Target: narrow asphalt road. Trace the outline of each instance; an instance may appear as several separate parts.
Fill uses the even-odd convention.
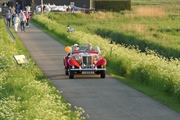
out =
[[[17,33],[19,37],[22,41],[29,52],[33,59],[43,72],[45,76],[50,79],[58,90],[63,92],[62,95],[66,100],[74,106],[82,107],[85,111],[85,113],[89,115],[89,120],[180,120],[180,114],[170,109],[162,104],[158,102],[138,91],[133,89],[117,80],[107,75],[106,79],[102,79],[97,75],[85,75],[87,76],[79,75],[74,78],[75,79],[70,79],[65,75],[63,67],[63,58],[66,54],[64,50],[65,46],[61,44],[31,24],[29,28],[27,28],[26,32],[20,33],[22,32]]]

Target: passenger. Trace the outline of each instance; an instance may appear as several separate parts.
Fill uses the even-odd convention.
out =
[[[75,52],[77,50],[79,50],[79,45],[78,44],[74,44],[74,48]]]
[[[70,54],[69,52],[67,56],[70,56],[72,52],[73,53],[79,52],[79,45],[77,44],[75,44],[72,46],[73,50],[71,50]]]
[[[78,44],[74,44],[73,52],[79,52],[79,45]]]

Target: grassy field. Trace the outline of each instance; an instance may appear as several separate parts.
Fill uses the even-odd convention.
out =
[[[132,11],[121,11],[120,13],[116,13],[106,12],[108,13],[99,12],[95,14],[85,15],[71,15],[73,14],[65,15],[59,15],[59,13],[51,15],[51,14],[48,15],[51,20],[54,20],[62,24],[67,26],[69,24],[77,30],[84,30],[93,34],[99,35],[105,38],[112,39],[115,43],[125,44],[126,46],[133,45],[137,46],[143,52],[148,48],[155,51],[159,54],[166,57],[171,58],[171,57],[176,58],[180,58],[180,47],[177,45],[180,45],[179,36],[180,38],[180,23],[179,25],[180,17],[179,13],[180,9],[180,4],[174,4],[178,2],[178,1],[171,2],[163,1],[167,4],[162,4],[163,0],[156,2],[156,5],[147,5],[156,1],[149,1],[151,2],[145,1],[138,1],[139,4],[147,4],[142,6],[138,5],[132,6]],[[136,1],[132,1],[133,4]],[[169,2],[172,3],[173,4],[169,4]]]
[[[177,0],[131,0],[133,6],[140,5],[152,5],[150,6],[155,5],[159,5],[157,6],[162,5],[160,6],[165,5],[172,5],[179,4],[179,1]]]
[[[92,34],[100,35],[101,37],[111,39],[115,42],[119,44],[124,44],[127,46],[133,45],[136,46],[143,52],[148,48],[157,52],[158,54],[168,58],[180,58],[180,47],[178,46],[180,43],[179,39],[180,35],[180,25],[179,27],[180,16],[174,14],[178,13],[167,13],[163,7],[154,7],[145,6],[141,7],[134,7],[132,11],[124,11],[120,13],[114,13],[108,12],[104,13],[102,12],[98,12],[94,14],[87,15],[71,14],[61,14],[57,13],[53,14],[48,14],[48,16],[51,20],[56,21],[63,25],[67,26],[69,24],[77,30],[82,30]]]
[[[98,45],[103,49],[103,53],[108,61],[108,72],[120,79],[124,82],[146,93],[177,111],[180,112],[180,105],[179,101],[180,97],[180,63],[179,58],[180,54],[179,37],[180,37],[179,30],[179,24],[180,16],[178,15],[179,5],[175,4],[168,4],[157,4],[152,6],[148,5],[138,5],[132,6],[132,11],[122,11],[118,13],[106,12],[97,12],[90,14],[83,14],[79,13],[75,14],[70,14],[52,13],[34,16],[32,20],[34,24],[38,25],[48,33],[61,42],[67,45],[75,43],[86,43],[90,42]],[[67,25],[69,25],[73,28],[75,28],[74,32],[70,34],[66,32],[67,30]],[[114,43],[112,56],[110,56],[110,47],[109,43],[112,39]],[[122,77],[126,79],[122,80]],[[174,101],[173,103],[170,101]]]
[[[64,120],[70,120],[74,119],[79,120],[84,120],[86,117],[81,116],[84,111],[83,109],[78,107],[74,108],[62,98],[61,93],[53,86],[51,82],[44,77],[40,69],[36,66],[34,62],[30,57],[24,46],[19,39],[17,35],[15,35],[16,39],[13,43],[12,39],[7,32],[2,19],[0,19],[0,120],[39,120],[52,120],[50,119],[59,120],[57,119]],[[28,64],[18,65],[13,56],[23,54],[28,58]],[[72,111],[72,107],[74,110],[76,111]]]

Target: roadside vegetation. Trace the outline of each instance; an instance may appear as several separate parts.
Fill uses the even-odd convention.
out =
[[[122,79],[120,80],[134,87],[139,90],[148,94],[154,98],[165,104],[178,112],[180,112],[180,65],[179,56],[180,58],[180,43],[179,39],[180,35],[179,33],[180,28],[179,25],[180,17],[178,14],[180,6],[176,0],[173,5],[165,2],[162,6],[157,2],[154,6],[148,4],[146,5],[139,3],[138,5],[132,6],[132,11],[123,11],[118,13],[106,12],[97,12],[89,14],[74,13],[70,14],[52,13],[40,15],[36,15],[32,18],[32,22],[39,27],[59,41],[65,45],[69,45],[75,43],[91,43],[99,45],[103,49],[103,53],[108,61],[108,73]],[[75,31],[71,33],[67,33],[67,25],[69,25],[73,28],[75,28]],[[109,43],[111,40],[114,42],[112,55],[110,55],[110,47]]]
[[[49,80],[45,78],[39,68],[35,64],[26,50],[24,46],[16,35],[16,41],[13,42],[11,38],[7,32],[2,19],[0,19],[0,76],[0,120],[39,120],[83,120],[86,118],[81,115],[85,112],[82,108],[76,107],[74,108],[61,97],[61,93],[58,91],[56,89]],[[14,55],[18,55],[23,53],[28,59],[28,64],[18,65],[13,57]]]

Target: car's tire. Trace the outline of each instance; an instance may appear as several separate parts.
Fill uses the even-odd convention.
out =
[[[69,74],[68,70],[65,70],[65,75],[69,75]]]
[[[74,77],[74,71],[69,70],[71,69],[71,67],[70,65],[68,71],[69,79],[73,79]]]
[[[102,70],[100,74],[101,79],[102,78],[105,78],[106,76],[106,71],[104,70]]]
[[[69,71],[69,78],[72,79],[74,78],[74,71]]]

